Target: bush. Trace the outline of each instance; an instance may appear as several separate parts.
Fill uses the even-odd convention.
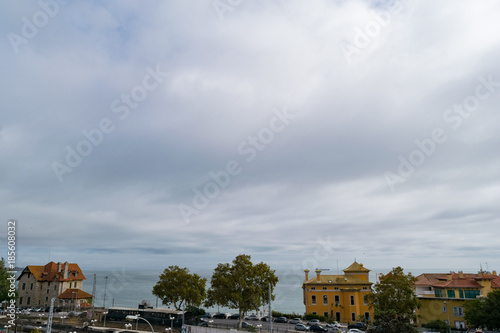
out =
[[[304,317],[304,319],[309,320],[314,319],[318,319],[320,321],[326,321],[326,317],[324,316],[319,315],[315,314],[306,314]]]
[[[428,328],[433,330],[437,332],[443,333],[447,333],[449,328],[449,325],[445,322],[441,320],[433,320],[426,324],[423,324],[422,327]]]

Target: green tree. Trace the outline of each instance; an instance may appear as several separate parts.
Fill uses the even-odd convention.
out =
[[[487,296],[468,301],[464,303],[464,318],[469,327],[477,328],[478,327],[486,328],[490,330],[496,330],[500,329],[500,290],[496,290],[489,293]]]
[[[431,320],[433,321],[429,321],[424,327],[431,329],[437,332],[444,333],[448,333],[449,331],[449,325],[445,322],[441,320]]]
[[[174,307],[179,310],[188,305],[200,306],[206,295],[206,290],[205,288],[207,279],[203,278],[196,274],[190,274],[188,268],[181,268],[175,265],[176,266],[170,266],[159,276],[159,280],[153,288],[153,294],[161,299],[164,304],[173,304]]]
[[[373,293],[366,296],[371,308],[374,308],[374,327],[369,328],[369,332],[377,333],[381,332],[388,333],[398,333],[402,332],[409,333],[418,331],[411,325],[416,319],[415,310],[420,306],[414,290],[414,285],[416,281],[416,277],[412,276],[411,273],[405,275],[402,268],[398,266],[387,274],[381,277],[379,282],[373,286]]]
[[[11,281],[7,279],[12,277],[12,274],[8,272],[7,264],[3,256],[0,260],[0,302],[14,298],[15,298],[15,294],[13,298],[12,296],[12,292],[10,289]]]
[[[211,286],[207,293],[207,300],[205,304],[208,307],[218,305],[238,309],[240,318],[238,324],[240,328],[243,316],[246,312],[260,308],[269,298],[269,283],[271,286],[271,298],[274,299],[272,292],[278,281],[274,271],[266,264],[262,262],[255,265],[251,262],[251,256],[242,254],[237,256],[232,262],[232,264],[227,263],[223,264],[219,263],[214,270],[211,280]]]

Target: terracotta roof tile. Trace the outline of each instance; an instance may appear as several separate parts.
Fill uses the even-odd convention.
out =
[[[68,263],[68,274],[67,278],[64,278],[64,267],[65,263],[60,263],[60,271],[57,270],[58,264],[50,262],[44,266],[33,266],[35,265],[28,266],[24,269],[22,274],[29,272],[33,274],[37,281],[80,281],[86,279],[78,264],[74,263]]]
[[[92,298],[92,295],[80,289],[77,289],[73,288],[71,289],[66,289],[63,293],[58,296],[59,299],[76,299],[74,298],[81,299],[85,299]],[[77,293],[76,298],[74,293]]]

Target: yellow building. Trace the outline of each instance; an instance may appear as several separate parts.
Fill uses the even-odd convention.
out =
[[[461,272],[456,273],[422,274],[417,277],[416,288],[416,293],[421,303],[421,307],[417,312],[419,325],[425,324],[433,320],[441,320],[449,323],[451,327],[460,328],[465,328],[466,324],[464,318],[464,303],[470,300],[485,296],[491,291],[500,289],[500,278],[494,270],[492,273],[481,271],[477,274],[465,274]]]
[[[343,270],[344,275],[321,275],[322,270],[317,269],[315,277],[309,279],[309,270],[305,270],[305,279],[302,286],[303,290],[304,303],[306,310],[306,314],[317,314],[339,322],[354,322],[358,321],[361,314],[371,322],[373,314],[369,307],[368,302],[364,301],[364,296],[371,293],[371,282],[369,282],[369,272],[371,272],[356,261],[347,268]]]

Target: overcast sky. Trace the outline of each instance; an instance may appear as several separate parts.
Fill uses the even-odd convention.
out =
[[[1,171],[0,206],[5,226],[9,218],[17,220],[17,265],[45,265],[49,260],[76,262],[83,268],[163,268],[175,264],[197,271],[212,268],[244,252],[274,268],[294,270],[347,267],[356,259],[371,269],[388,269],[399,265],[406,269],[477,271],[481,265],[500,271],[500,37],[500,4],[496,1],[335,1],[319,0],[81,1],[4,1],[0,15],[1,102],[0,137]]]

